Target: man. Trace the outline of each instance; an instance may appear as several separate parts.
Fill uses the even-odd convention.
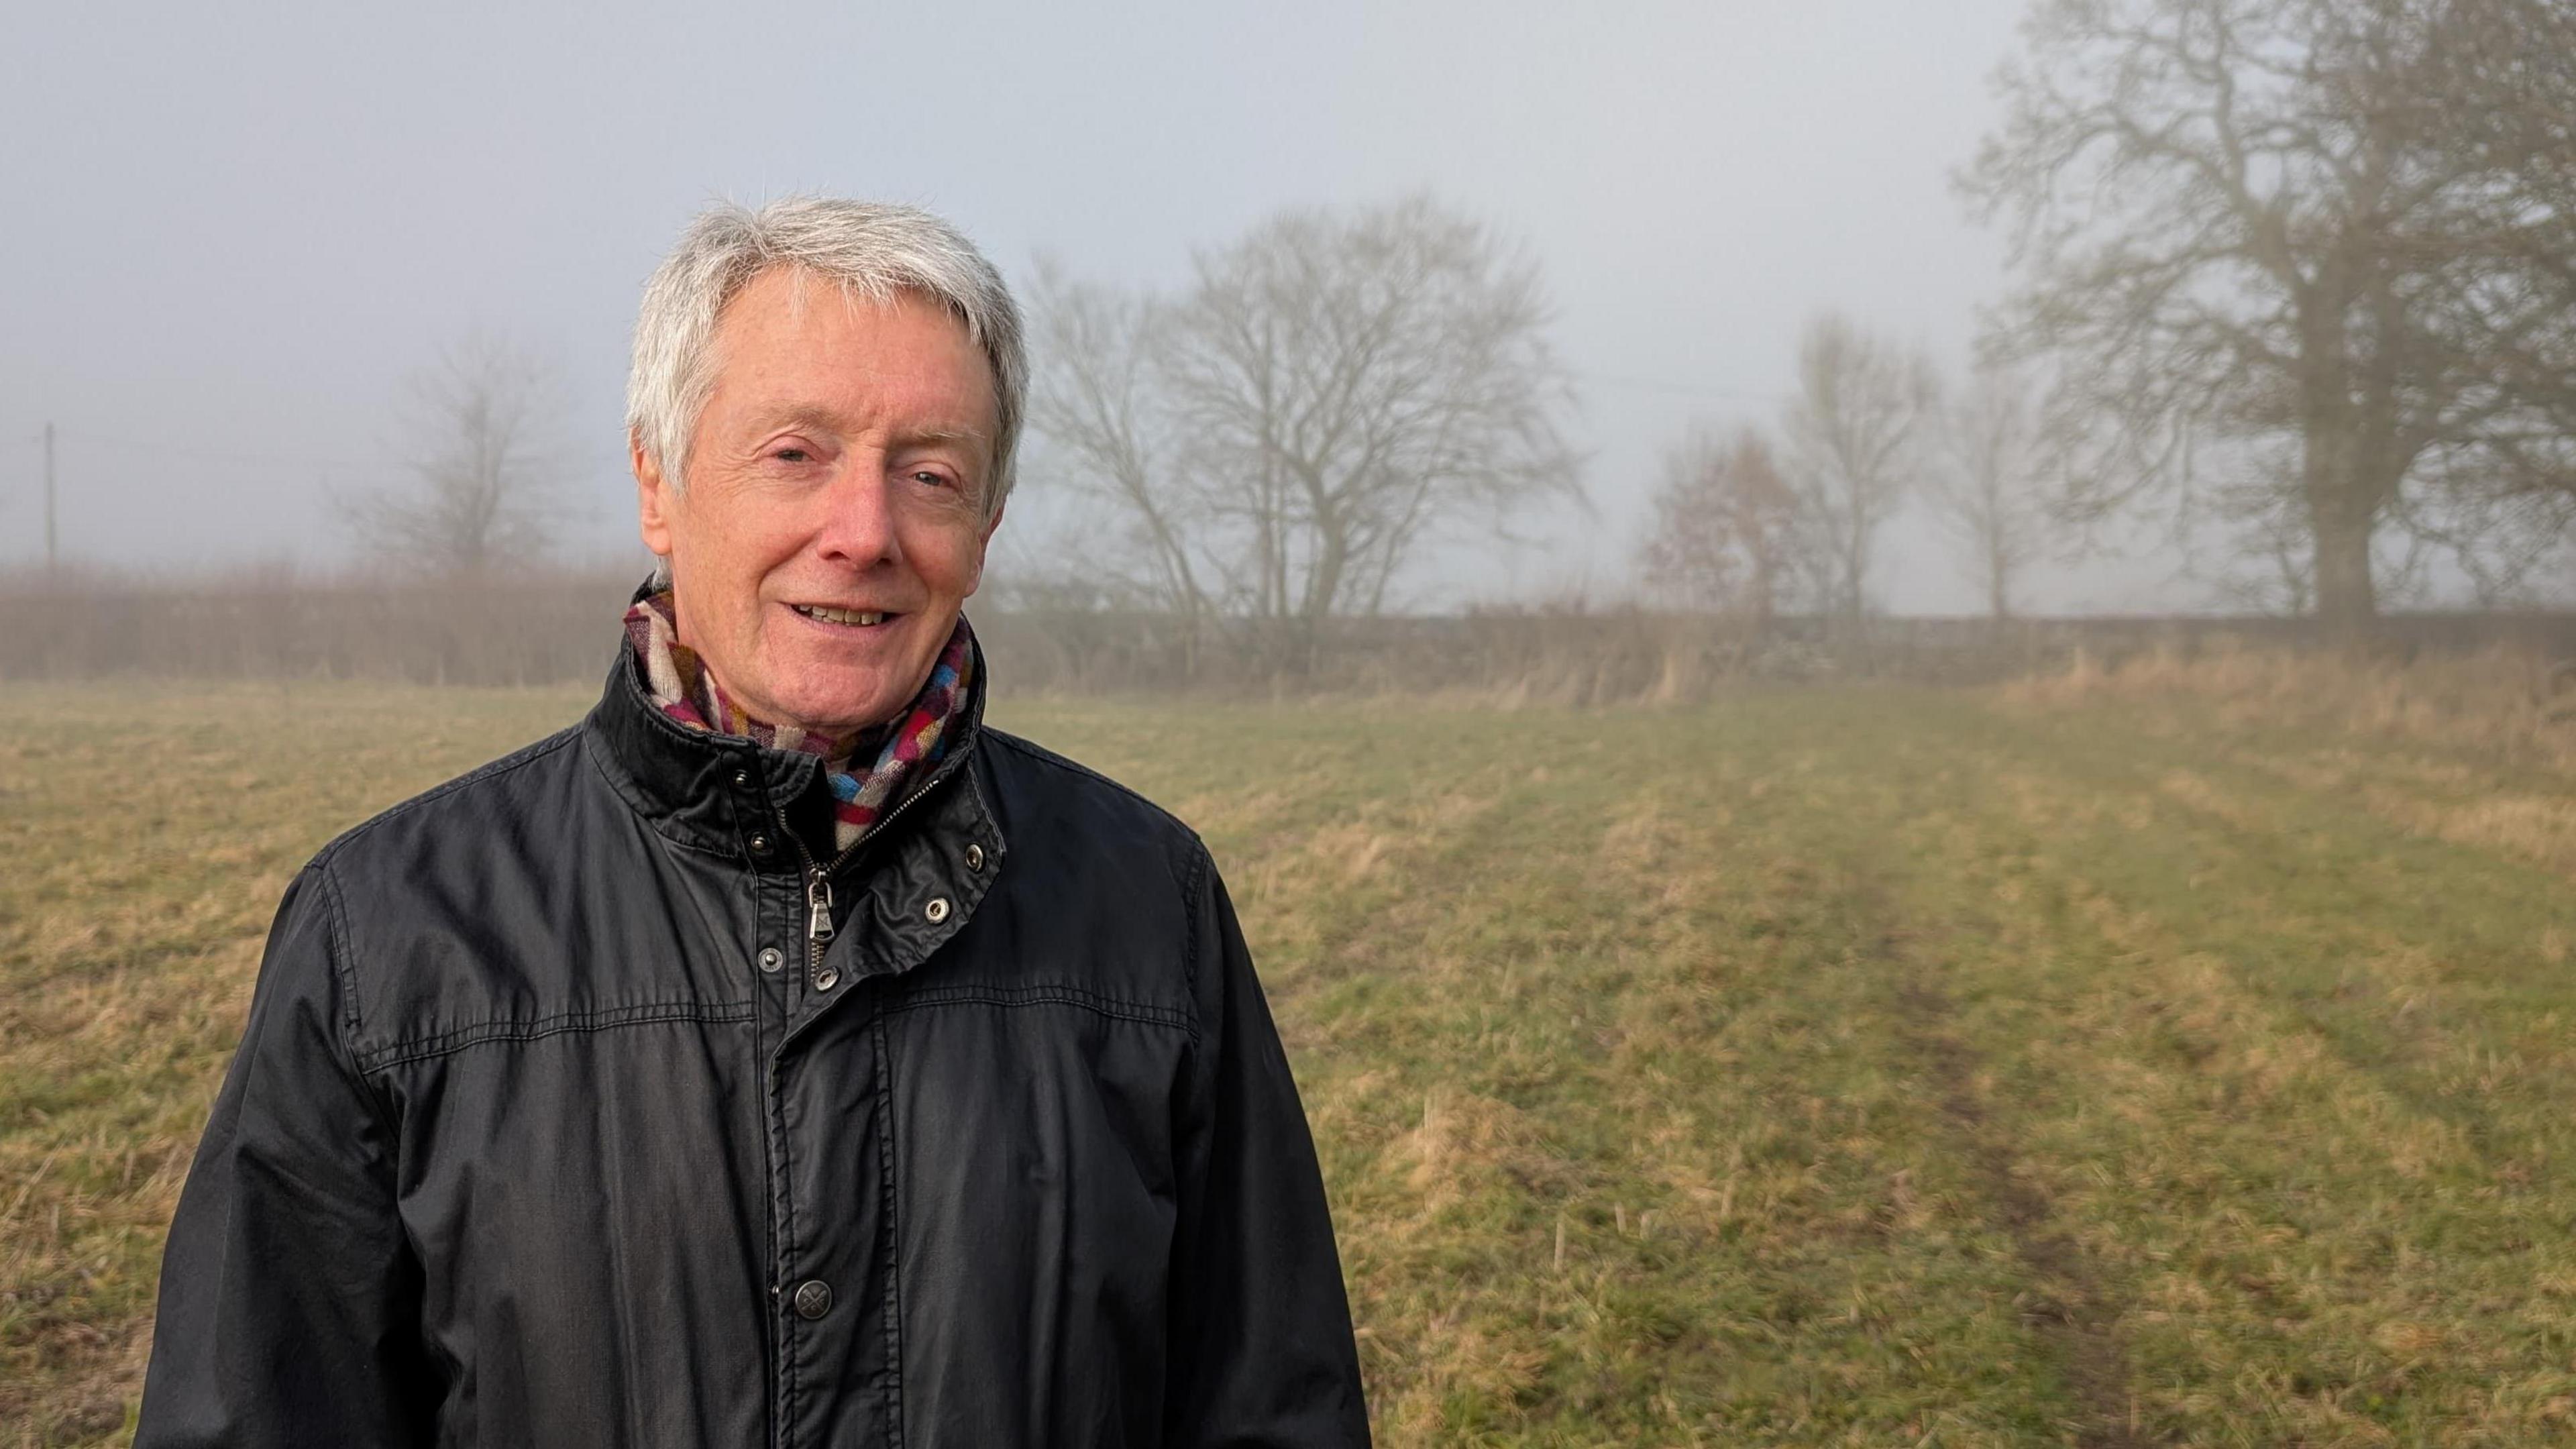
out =
[[[270,939],[250,1017],[172,1225],[138,1445],[1228,1445],[1354,1445],[1367,1439],[1352,1335],[1311,1141],[1231,908],[1205,850],[1187,829],[1118,785],[981,723],[986,667],[962,614],[1008,494],[1026,376],[1016,312],[995,270],[944,222],[908,209],[804,199],[702,216],[649,284],[636,335],[629,419],[642,534],[664,566],[635,602],[604,697],[582,724],[397,807],[327,846],[291,885]]]

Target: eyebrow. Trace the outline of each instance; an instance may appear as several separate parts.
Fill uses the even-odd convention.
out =
[[[764,432],[777,427],[807,427],[831,431],[836,429],[836,421],[826,409],[811,405],[794,405],[754,415],[755,430]]]
[[[759,417],[757,421],[760,431],[785,426],[817,428],[828,431],[838,431],[841,419],[827,409],[808,404],[789,406]],[[903,432],[902,441],[913,443],[948,443],[969,442],[990,448],[991,437],[986,430],[969,427],[935,427]]]

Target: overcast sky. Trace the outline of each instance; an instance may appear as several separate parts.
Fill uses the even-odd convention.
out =
[[[1774,416],[1805,317],[1831,306],[1957,366],[2001,277],[2001,241],[1968,221],[1947,182],[1997,114],[1985,78],[2010,49],[2021,0],[1738,0],[1594,6],[1479,0],[1471,4],[630,6],[258,4],[167,15],[107,6],[15,6],[0,53],[0,559],[41,553],[40,427],[58,425],[65,552],[120,562],[335,561],[348,553],[320,500],[390,478],[404,376],[473,331],[501,335],[552,360],[569,384],[563,432],[579,472],[572,548],[599,557],[635,547],[619,420],[627,333],[641,279],[703,202],[811,190],[921,203],[957,220],[1016,278],[1049,253],[1076,274],[1146,286],[1177,283],[1193,249],[1224,242],[1283,205],[1378,203],[1422,187],[1528,245],[1549,281],[1558,347],[1578,375],[1593,515],[1533,519],[1527,548],[1427,563],[1413,594],[1425,606],[1538,589],[1622,589],[1661,451],[1693,424]],[[1899,611],[1972,610],[1976,601],[1939,533],[1915,517],[1892,536],[1877,590]],[[2040,602],[2062,608],[2133,608],[2188,601],[2156,569],[2057,569]]]

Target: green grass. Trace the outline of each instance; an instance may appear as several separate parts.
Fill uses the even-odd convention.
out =
[[[1386,1444],[2524,1444],[2576,1437],[2576,911],[2567,889],[2576,783],[2550,769],[2394,736],[2290,731],[2189,707],[1859,688],[1768,693],[1686,710],[1492,712],[1403,703],[1169,708],[1130,703],[1016,702],[995,718],[1134,784],[1202,829],[1225,869],[1298,1068],[1332,1192],[1381,1442]],[[130,1424],[161,1229],[244,1007],[261,933],[284,879],[326,837],[373,810],[578,714],[574,693],[15,687],[0,704],[0,1417],[24,1443],[115,1442]]]

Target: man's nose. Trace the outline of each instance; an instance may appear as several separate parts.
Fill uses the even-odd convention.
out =
[[[816,539],[819,552],[827,559],[861,570],[899,559],[899,546],[894,525],[891,488],[881,460],[867,453],[855,453],[822,494],[823,517],[819,520]]]

